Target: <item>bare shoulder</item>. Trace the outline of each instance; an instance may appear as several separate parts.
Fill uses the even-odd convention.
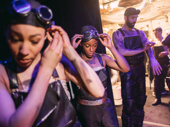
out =
[[[112,60],[112,59],[109,55],[105,54],[100,54],[101,57],[104,64],[105,66],[108,60]]]
[[[66,79],[64,66],[63,65],[62,63],[58,63],[58,66],[57,64],[56,69],[60,78],[60,79],[65,80]]]
[[[0,64],[0,85],[5,85],[5,86],[8,90],[8,92],[10,88],[9,87],[9,81],[5,68],[3,64]]]
[[[113,60],[112,57],[106,54],[101,54],[102,60],[104,61],[109,60]]]
[[[102,60],[106,58],[109,58],[110,56],[106,54],[100,54],[100,55],[102,59]]]

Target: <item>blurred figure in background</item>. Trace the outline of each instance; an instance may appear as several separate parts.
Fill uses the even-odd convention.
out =
[[[155,106],[159,104],[161,104],[161,93],[162,95],[169,94],[169,92],[165,90],[165,81],[167,73],[168,65],[169,61],[167,47],[165,46],[163,46],[162,42],[164,38],[163,39],[162,32],[162,28],[159,27],[154,30],[154,34],[156,38],[156,43],[153,47],[154,54],[157,61],[158,61],[162,68],[161,74],[159,75],[155,75],[154,78],[154,90],[156,98],[154,103],[151,105]]]
[[[167,49],[169,57],[170,57],[170,34],[169,34],[162,43],[163,45],[167,46]],[[169,94],[170,92],[170,61],[168,65],[168,70],[166,78],[167,85],[169,89]]]

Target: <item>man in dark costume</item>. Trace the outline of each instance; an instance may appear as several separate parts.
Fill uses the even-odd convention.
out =
[[[144,115],[144,110],[143,108],[145,104],[146,100],[146,94],[145,75],[144,54],[145,50],[146,51],[150,60],[150,64],[153,70],[153,73],[159,75],[160,73],[161,67],[155,58],[153,52],[151,48],[155,43],[153,42],[149,42],[144,33],[144,32],[134,28],[135,25],[140,12],[141,11],[134,8],[127,8],[124,14],[125,23],[124,26],[113,33],[113,41],[115,45],[115,46],[121,54],[125,57],[128,62],[130,66],[130,70],[128,73],[124,73],[120,72],[121,82],[122,94],[123,102],[122,121],[123,127],[142,127],[143,123]]]

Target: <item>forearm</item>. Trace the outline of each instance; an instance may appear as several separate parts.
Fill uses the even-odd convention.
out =
[[[121,70],[120,71],[124,72],[128,72],[130,68],[128,63],[124,57],[116,50],[114,46],[113,46],[110,48],[108,49],[110,50],[112,54],[115,58]]]
[[[146,52],[150,60],[152,59],[156,59],[155,58],[152,48],[149,48]]]
[[[126,56],[131,56],[136,55],[142,52],[144,52],[144,50],[142,49],[131,50],[129,49],[118,49],[118,51],[119,51],[121,55]]]
[[[28,127],[32,126],[32,125],[36,119],[40,111],[48,86],[49,80],[52,74],[52,70],[49,70],[45,68],[40,66],[39,71],[37,75],[36,79],[27,97],[23,103],[21,105],[15,112],[11,117],[9,122],[9,126],[12,127],[24,127],[28,126]]]
[[[85,87],[92,96],[97,97],[102,97],[104,94],[104,88],[100,80],[97,75],[87,63],[82,59],[72,47],[68,48],[70,49],[65,50],[65,55],[70,61],[73,65],[79,74],[85,86]],[[83,87],[82,85],[81,87]]]

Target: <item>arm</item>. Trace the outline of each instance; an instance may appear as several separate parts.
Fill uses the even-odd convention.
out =
[[[99,35],[101,38],[99,38],[100,42],[111,51],[111,52],[115,58],[116,60],[116,62],[110,57],[106,55],[102,55],[102,59],[105,61],[106,65],[110,67],[111,68],[118,70],[118,71],[127,72],[131,69],[130,68],[126,60],[115,48],[112,44],[111,38],[106,34],[101,34]],[[101,37],[102,38],[104,39],[102,41]]]
[[[168,55],[169,54],[166,46],[162,46],[164,47],[164,51],[160,52],[158,56],[161,58],[162,58]]]
[[[71,47],[70,41],[66,32],[60,27],[56,26],[52,26],[51,30],[55,31],[56,29],[61,35],[64,43],[63,46],[63,53],[72,64],[76,70],[75,72],[75,70],[69,64],[66,69],[67,70],[67,74],[69,77],[71,79],[82,88],[87,89],[87,90],[92,96],[97,97],[103,97],[104,93],[104,89],[103,85],[97,75],[92,69],[77,53],[72,46]],[[76,74],[76,72],[77,70],[78,74]]]
[[[117,32],[114,32],[112,38],[113,38],[113,42],[119,52],[120,53],[124,56],[132,56],[138,54],[147,50],[152,46],[155,44],[152,42],[150,42],[147,40],[144,45],[145,45],[144,48],[134,49],[136,50],[127,49],[125,48],[124,43],[124,38],[119,31],[115,31]]]
[[[158,75],[162,73],[161,72],[162,69],[160,65],[156,59],[155,58],[152,48],[151,48],[147,50],[147,54],[149,58],[151,67],[152,67],[153,73],[154,75]]]
[[[45,96],[48,86],[49,81],[51,77],[53,70],[60,60],[62,52],[62,42],[61,38],[58,33],[56,33],[53,40],[44,52],[43,56],[42,57],[41,62],[37,76],[29,93],[27,97],[23,103],[22,103],[18,109],[15,109],[14,103],[11,97],[7,88],[9,88],[9,83],[7,75],[5,70],[3,66],[1,64],[0,69],[0,125],[4,127],[28,127],[32,126],[37,117],[39,113]]]
[[[162,69],[160,65],[156,59],[155,58],[153,51],[151,47],[149,47],[146,51],[147,54],[149,58],[150,62],[150,66],[152,67],[153,73],[154,75],[158,75],[162,73],[161,72]],[[148,40],[145,35],[143,31],[140,31],[140,35],[143,43],[146,45],[145,42],[149,41]],[[152,46],[155,44],[153,43],[154,44],[150,46]]]

